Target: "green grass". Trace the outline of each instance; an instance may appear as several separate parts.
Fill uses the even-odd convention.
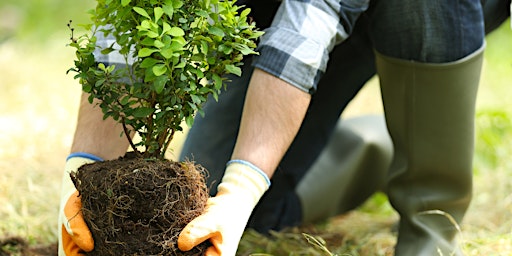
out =
[[[8,33],[1,33],[6,19],[0,17],[0,72],[1,82],[0,109],[0,238],[15,234],[24,237],[32,244],[43,244],[54,243],[57,238],[56,229],[59,198],[59,187],[65,159],[70,146],[76,120],[80,87],[66,71],[72,64],[73,52],[66,44],[69,35],[65,25],[70,18],[82,23],[87,17],[82,13],[92,5],[92,1],[20,1],[9,0],[0,2],[0,10],[18,10],[18,21]],[[460,241],[467,255],[512,255],[512,164],[509,160],[512,155],[512,109],[510,84],[512,79],[512,31],[507,23],[489,36],[478,100],[475,166],[475,189],[473,202],[461,227]],[[280,255],[392,255],[395,238],[395,225],[397,217],[384,195],[378,193],[356,211],[313,225],[276,233],[271,237],[265,237],[253,232],[246,233],[239,248],[243,255],[254,253]],[[377,80],[375,78],[363,91],[350,106],[347,115],[381,112]],[[170,157],[179,153],[184,133],[174,143],[175,152]]]

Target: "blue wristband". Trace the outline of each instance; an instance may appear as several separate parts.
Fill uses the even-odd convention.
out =
[[[66,161],[70,159],[71,158],[75,157],[79,157],[89,159],[95,161],[103,161],[103,159],[95,155],[89,153],[81,152],[74,152],[67,156]]]
[[[263,176],[269,187],[271,184],[269,177],[259,168],[253,164],[247,161],[238,159],[234,159],[236,160],[231,160],[227,162],[226,166],[230,165],[232,163],[237,163],[242,164],[249,167],[254,170],[258,173]]]

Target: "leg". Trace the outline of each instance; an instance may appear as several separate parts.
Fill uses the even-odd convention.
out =
[[[298,220],[299,202],[303,213],[302,221],[310,221],[320,219],[347,211],[362,203],[371,193],[380,189],[383,182],[380,178],[387,172],[381,169],[387,166],[386,159],[390,151],[387,130],[380,127],[377,120],[368,122],[370,129],[360,129],[366,126],[355,127],[342,122],[331,136],[339,115],[362,86],[375,72],[373,52],[369,49],[373,46],[366,34],[367,15],[363,15],[359,20],[351,37],[333,51],[327,71],[320,83],[318,92],[314,95],[301,129],[282,161],[274,176],[274,184],[278,184],[281,189],[277,191],[276,186],[272,187],[265,197],[267,203],[259,205],[254,214],[270,223],[272,208],[279,204],[281,210],[275,214],[274,229],[278,229],[288,225],[296,225]],[[481,0],[484,10],[486,32],[490,32],[504,21],[509,16],[508,5],[510,0]],[[332,179],[343,184],[361,184],[360,189],[355,185],[347,186],[335,184],[341,188],[337,193],[331,193],[333,201],[330,208],[318,207],[318,198],[327,199],[326,194],[314,188],[312,177],[323,177],[340,174],[340,179]],[[354,162],[358,159],[371,159],[371,154],[366,152],[374,152],[377,159],[381,159],[382,166],[378,161],[374,163],[372,176],[366,175],[370,169],[365,168],[365,161],[360,161],[353,165],[340,163]],[[331,180],[320,181],[316,179],[317,186],[325,185],[325,191],[332,191],[333,187],[328,185]],[[252,225],[264,231],[267,224],[257,224],[255,220]],[[288,192],[298,184],[297,194]],[[367,178],[363,185],[361,177],[373,177],[371,181]],[[361,149],[361,155],[353,153],[356,148]],[[352,156],[338,152],[351,152]],[[284,216],[292,216],[286,220]],[[351,194],[351,199],[345,196]],[[323,149],[327,143],[327,148]]]
[[[486,34],[491,32],[502,24],[510,15],[510,6],[511,0],[481,0],[484,15],[485,25],[485,30]]]
[[[297,193],[303,206],[303,222],[312,222],[322,220],[353,209],[357,207],[378,190],[384,189],[388,169],[391,162],[393,146],[387,131],[384,117],[380,115],[372,115],[340,120],[328,143],[314,164],[297,187]]]
[[[369,12],[372,17],[372,33],[377,51],[377,67],[380,80],[387,125],[394,145],[394,156],[389,174],[387,191],[392,205],[401,215],[396,255],[438,255],[440,251],[444,255],[459,254],[453,239],[471,200],[472,186],[472,165],[475,103],[482,61],[483,37],[484,32],[479,1],[448,2],[444,1],[408,1],[405,6],[402,1],[375,1]],[[451,223],[448,214],[457,223]]]
[[[395,154],[389,175],[388,194],[392,204],[401,216],[398,244],[396,250],[396,255],[435,255],[438,249],[448,256],[455,251],[453,240],[464,214],[470,202],[472,190],[472,169],[474,108],[482,59],[481,51],[459,62],[432,65],[420,63],[412,63],[380,56],[377,59],[388,128],[395,146]],[[449,215],[455,219],[457,223],[451,223],[448,217],[435,214],[437,212]]]
[[[303,221],[307,222],[324,219],[331,216],[348,211],[358,206],[376,191],[384,188],[387,169],[390,162],[393,149],[384,121],[378,117],[369,116],[340,121],[336,127],[326,146],[308,171],[304,179],[300,181],[297,191],[302,205]],[[484,11],[486,33],[490,32],[505,21],[510,15],[508,7],[510,0],[481,0]],[[323,177],[330,177],[324,182],[318,182]],[[325,198],[333,200],[321,200]],[[292,163],[297,161],[293,158]],[[322,140],[317,138],[317,142]]]

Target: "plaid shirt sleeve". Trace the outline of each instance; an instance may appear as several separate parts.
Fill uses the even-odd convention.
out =
[[[328,55],[335,45],[345,40],[349,35],[359,15],[368,8],[369,0],[283,0],[271,26],[265,32],[258,47],[259,55],[254,60],[254,66],[267,72],[289,83],[306,92],[313,93],[320,78],[325,71],[328,59]]]
[[[102,63],[108,66],[111,65],[121,66],[126,64],[130,65],[134,63],[134,60],[130,53],[127,61],[124,56],[119,53],[120,46],[116,43],[116,39],[112,34],[108,34],[106,37],[102,31],[102,28],[109,28],[107,27],[98,27],[96,34],[97,39],[96,44],[97,46],[93,54],[95,58],[96,62]],[[107,54],[100,53],[102,50],[111,47],[112,45],[115,50]]]

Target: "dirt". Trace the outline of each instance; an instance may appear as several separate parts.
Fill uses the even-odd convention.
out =
[[[181,230],[193,219],[203,213],[208,197],[208,193],[204,178],[206,174],[205,169],[191,162],[180,163],[167,160],[149,160],[137,157],[132,154],[116,160],[99,162],[82,166],[72,178],[81,196],[83,216],[93,235],[95,243],[95,249],[87,255],[202,255],[208,246],[208,242],[203,243],[188,252],[182,252],[177,247],[177,238]]]

